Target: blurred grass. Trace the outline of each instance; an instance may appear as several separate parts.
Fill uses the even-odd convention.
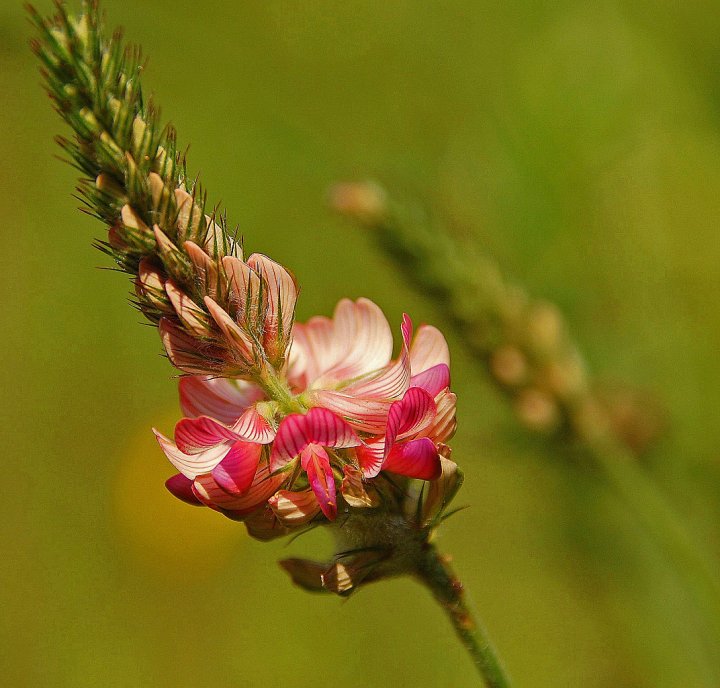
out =
[[[241,225],[249,247],[268,253],[295,271],[303,288],[299,317],[330,312],[338,297],[365,295],[377,301],[396,323],[404,309],[417,321],[442,322],[442,316],[400,283],[388,263],[322,208],[325,189],[335,178],[374,175],[429,197],[512,276],[563,307],[594,369],[611,378],[649,386],[671,409],[671,433],[648,459],[648,467],[709,546],[718,552],[720,325],[718,287],[720,196],[720,83],[717,74],[719,14],[714,3],[538,3],[325,1],[245,3],[175,0],[106,2],[111,24],[121,23],[152,57],[146,81],[191,148],[190,165]],[[73,210],[74,172],[51,158],[58,122],[40,91],[19,2],[0,6],[0,155],[0,182],[3,390],[0,407],[7,481],[0,530],[5,552],[0,565],[0,674],[12,686],[312,686],[336,679],[346,686],[474,686],[477,682],[440,613],[420,588],[403,580],[369,588],[347,602],[310,596],[291,588],[273,561],[288,549],[253,542],[228,520],[173,502],[161,485],[169,470],[159,452],[139,438],[154,424],[169,426],[176,411],[175,383],[155,335],[124,302],[126,278],[92,269],[106,262],[89,244],[103,229]],[[473,507],[450,519],[441,536],[519,686],[676,687],[718,685],[695,612],[666,563],[621,504],[589,474],[524,436],[469,361],[457,353],[453,365],[461,425],[453,446],[468,475],[462,499]],[[326,546],[320,533],[293,542],[289,551],[315,554]]]

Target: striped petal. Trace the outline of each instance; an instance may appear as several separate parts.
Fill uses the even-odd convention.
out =
[[[251,486],[258,467],[262,450],[262,445],[240,440],[235,442],[222,460],[212,471],[212,476],[218,485],[229,494],[236,495],[244,494]]]
[[[312,444],[303,449],[300,455],[302,468],[306,471],[311,488],[324,515],[330,520],[335,520],[337,513],[337,504],[335,480],[326,451],[320,445]]]
[[[410,362],[413,375],[417,375],[434,366],[443,364],[449,367],[450,363],[449,349],[445,338],[437,328],[427,325],[423,325],[418,328],[417,333],[410,349]]]
[[[342,392],[336,392],[325,390],[318,390],[310,393],[310,398],[313,403],[330,411],[341,417],[350,425],[357,430],[374,434],[380,433],[384,431],[388,412],[391,402],[387,400],[369,400],[354,397]]]
[[[431,438],[434,442],[439,443],[447,442],[454,434],[457,426],[456,415],[456,395],[448,390],[444,390],[436,399],[437,412],[433,423],[420,434]]]
[[[195,454],[187,454],[179,450],[173,442],[157,431],[153,429],[159,444],[168,458],[175,468],[188,478],[194,479],[198,475],[211,472],[224,457],[227,453],[230,445],[226,443],[222,443]]]
[[[306,490],[298,492],[284,490],[280,490],[267,501],[273,511],[284,525],[293,527],[306,524],[312,520],[320,511],[320,506],[316,497],[312,490]]]
[[[372,478],[378,475],[381,470],[386,455],[385,446],[386,448],[385,440],[381,438],[380,440],[373,442],[368,442],[356,448],[355,452],[357,460],[363,475],[366,478]]]
[[[290,342],[298,291],[296,283],[292,275],[282,266],[261,254],[253,254],[248,258],[247,265],[262,277],[267,289],[267,308],[264,315],[263,332],[263,342],[265,350],[271,362],[276,363],[283,360]]]
[[[184,418],[175,425],[175,442],[179,450],[186,454],[197,454],[223,442],[234,442],[240,438],[234,432],[215,420],[206,416],[202,416],[196,419]]]
[[[336,307],[332,323],[331,348],[326,360],[331,363],[325,365],[319,379],[312,383],[317,387],[329,387],[340,381],[370,374],[387,366],[392,354],[392,333],[385,317],[379,307],[370,300],[362,298],[354,302],[347,299],[341,300]]]
[[[261,285],[261,279],[259,275],[240,259],[232,256],[225,256],[222,261],[223,266],[230,282],[232,301],[235,307],[238,321],[243,322],[252,330],[260,329],[261,323],[261,314],[264,314],[265,295]]]
[[[408,316],[404,315],[401,327],[403,343],[400,355],[395,362],[385,367],[379,374],[352,384],[342,389],[344,393],[365,399],[399,399],[408,388],[410,379],[409,344],[412,334],[412,322]]]
[[[279,426],[273,446],[270,462],[272,471],[277,470],[299,455],[308,445],[313,444],[327,447],[346,448],[360,445],[361,441],[349,425],[336,415],[324,408],[314,407],[305,414],[292,414],[283,419]]]
[[[263,392],[257,387],[248,382],[205,376],[186,376],[180,378],[179,384],[180,402],[184,414],[189,417],[197,417],[203,415],[210,416],[225,424],[233,424],[249,406],[264,398]]]
[[[255,355],[253,341],[245,331],[240,327],[236,323],[225,310],[218,305],[209,295],[204,298],[205,304],[212,317],[222,332],[226,340],[244,363],[249,365],[254,361]]]
[[[412,376],[410,380],[410,387],[417,387],[426,390],[432,397],[436,397],[440,392],[449,387],[450,383],[450,374],[449,367],[445,364],[438,364],[429,368],[418,374]]]
[[[260,444],[268,444],[274,440],[276,434],[275,430],[267,419],[259,412],[255,406],[248,408],[231,428],[234,433],[240,438],[252,442]]]
[[[205,344],[191,336],[167,318],[162,318],[159,323],[160,336],[168,357],[173,365],[182,371],[192,374],[207,374],[220,373],[225,367],[223,352],[215,346]]]
[[[425,480],[435,480],[441,475],[440,457],[434,443],[429,438],[421,438],[393,446],[383,464],[382,471],[388,471],[409,477]]]
[[[436,405],[431,395],[423,389],[418,387],[413,387],[408,390],[401,401],[393,403],[388,414],[388,422],[386,434],[386,441],[390,447],[398,440],[404,439],[420,433],[432,423],[436,415]]]
[[[209,320],[203,310],[171,280],[167,280],[165,284],[165,290],[169,299],[179,318],[187,330],[199,337],[206,337],[210,335]]]
[[[264,506],[267,499],[279,489],[288,476],[282,475],[271,475],[267,465],[261,465],[256,473],[250,488],[243,495],[232,495],[221,488],[211,474],[198,475],[194,483],[195,494],[204,504],[228,513],[230,517],[240,518]]]

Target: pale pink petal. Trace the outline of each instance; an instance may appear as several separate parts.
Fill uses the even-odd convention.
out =
[[[232,431],[239,437],[248,441],[260,444],[268,444],[274,440],[276,434],[275,430],[267,419],[253,406],[247,409],[232,427]]]
[[[243,362],[249,365],[254,361],[255,355],[254,345],[252,340],[244,330],[236,324],[226,311],[219,306],[211,297],[205,296],[204,301],[208,310],[232,348]]]
[[[387,414],[392,401],[357,398],[341,392],[335,392],[324,390],[317,390],[310,394],[311,402],[317,406],[325,408],[342,417],[349,425],[358,430],[375,434],[385,431]]]
[[[180,236],[185,237],[189,234],[188,230],[197,227],[198,221],[201,216],[201,211],[195,203],[193,197],[188,192],[179,188],[175,190],[175,200],[178,210],[177,226]]]
[[[268,500],[268,504],[284,525],[291,526],[296,526],[305,524],[311,521],[320,511],[320,506],[314,493],[311,489],[298,492],[284,490],[280,490]]]
[[[234,495],[243,494],[250,488],[257,470],[262,450],[261,445],[240,440],[234,443],[224,458],[212,471],[212,475],[218,485],[227,492]]]
[[[174,366],[185,372],[193,374],[207,374],[221,371],[226,367],[222,351],[212,345],[204,343],[192,337],[167,318],[162,318],[158,325],[161,338],[168,357]]]
[[[196,497],[192,489],[193,481],[180,473],[179,473],[166,480],[165,485],[169,492],[179,499],[193,506],[203,506],[202,502]]]
[[[210,416],[225,424],[233,424],[249,406],[264,398],[264,393],[256,386],[248,382],[205,376],[186,376],[180,378],[179,387],[181,408],[186,416],[193,417],[204,415]]]
[[[332,368],[347,352],[349,344],[336,339],[333,321],[323,316],[315,316],[304,325],[296,325],[293,329],[293,338],[299,339],[299,346],[304,349],[306,361],[307,386],[317,380],[324,371]]]
[[[165,284],[165,290],[169,299],[179,318],[187,330],[200,337],[205,337],[211,334],[207,316],[203,310],[189,298],[187,294],[179,289],[172,280],[167,280]]]
[[[215,507],[231,513],[227,514],[234,517],[241,517],[248,514],[265,505],[267,499],[279,489],[288,476],[281,474],[271,476],[267,465],[261,465],[258,469],[252,484],[248,491],[242,495],[231,495],[220,487],[211,474],[200,475],[196,477],[194,485],[196,495],[201,501],[209,506]]]
[[[266,352],[271,361],[283,358],[291,338],[295,308],[298,292],[296,283],[292,275],[282,266],[261,254],[253,254],[248,259],[247,264],[264,279],[267,290],[267,308],[264,319],[263,332],[263,341]]]
[[[304,448],[311,444],[315,444],[326,447],[345,448],[361,445],[361,441],[349,425],[333,413],[324,408],[314,407],[305,414],[292,414],[283,419],[279,426],[273,447],[270,462],[272,470],[277,470],[299,455]]]
[[[186,454],[196,454],[223,442],[233,442],[239,439],[236,433],[212,418],[202,416],[195,419],[185,418],[176,423],[174,434],[176,444],[179,450]]]
[[[428,480],[435,480],[440,476],[441,472],[440,456],[433,442],[427,438],[422,438],[393,446],[383,464],[382,471],[388,471],[413,478]]]
[[[410,359],[412,374],[416,375],[436,365],[443,364],[449,367],[450,363],[449,349],[446,340],[440,331],[435,327],[428,325],[421,325],[418,329],[417,333],[410,349]]]
[[[164,284],[164,278],[161,272],[153,263],[150,258],[144,258],[139,262],[138,269],[138,278],[136,281],[136,292],[139,296],[143,296],[156,307],[162,309],[167,309],[167,302]]]
[[[346,380],[369,374],[385,367],[389,363],[392,353],[392,333],[384,315],[378,306],[368,299],[362,298],[354,303],[347,299],[341,300],[335,310],[333,321],[332,344],[332,355],[328,358],[334,362],[331,368],[325,367],[320,378],[313,383],[315,387],[327,387],[339,381]]]
[[[264,314],[265,295],[261,285],[260,276],[241,260],[232,256],[223,257],[222,263],[230,283],[233,304],[237,312],[237,320],[243,323],[250,329],[254,331],[260,331]]]
[[[424,389],[429,392],[432,397],[436,397],[440,392],[449,387],[450,383],[450,376],[449,367],[444,364],[437,364],[416,375],[413,375],[410,380],[410,387],[416,387]]]
[[[352,396],[368,399],[396,399],[401,397],[409,387],[410,377],[409,344],[412,333],[412,322],[408,316],[404,314],[401,328],[403,339],[401,353],[397,361],[389,365],[378,374],[367,379],[363,379],[343,388],[343,392]]]
[[[321,510],[329,520],[334,520],[337,514],[336,489],[334,475],[331,468],[328,455],[321,446],[311,444],[303,449],[301,453],[301,465],[307,474],[310,485],[317,499]]]
[[[377,507],[380,503],[380,498],[376,489],[370,484],[366,484],[363,479],[363,475],[361,471],[353,465],[348,464],[343,467],[344,476],[341,485],[341,492],[346,502],[353,507],[360,508]]]
[[[224,457],[229,449],[229,443],[222,443],[196,454],[187,454],[179,450],[173,442],[156,430],[153,430],[160,445],[167,457],[177,470],[187,477],[192,479],[201,474],[211,472]]]
[[[436,399],[437,412],[434,420],[432,424],[421,433],[430,438],[435,442],[440,443],[448,441],[453,435],[456,429],[457,422],[455,417],[456,411],[456,395],[448,390],[444,390]]]

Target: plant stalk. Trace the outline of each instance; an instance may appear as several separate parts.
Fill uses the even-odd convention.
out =
[[[488,688],[511,688],[511,682],[485,630],[474,617],[465,599],[463,585],[450,567],[448,559],[440,554],[434,546],[428,543],[423,557],[417,567],[415,575],[431,592],[436,600],[445,611],[458,637],[470,656],[478,672]]]

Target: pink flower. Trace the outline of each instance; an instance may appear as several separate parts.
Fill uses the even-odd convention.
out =
[[[437,480],[441,473],[440,449],[455,429],[455,395],[450,392],[449,353],[443,335],[433,326],[421,326],[413,340],[411,319],[403,316],[401,352],[393,359],[391,329],[379,308],[367,299],[340,301],[333,318],[317,317],[292,328],[292,343],[284,373],[278,376],[288,393],[277,398],[260,377],[255,383],[207,376],[184,377],[180,382],[181,405],[186,417],[176,424],[174,442],[156,432],[163,450],[180,473],[166,482],[169,490],[183,500],[212,507],[235,519],[252,515],[253,527],[269,534],[305,524],[322,513],[329,520],[336,518],[339,504],[338,489],[348,505],[370,507],[379,504],[371,484],[383,471],[421,480]],[[264,345],[272,354],[288,321],[278,317]]]

